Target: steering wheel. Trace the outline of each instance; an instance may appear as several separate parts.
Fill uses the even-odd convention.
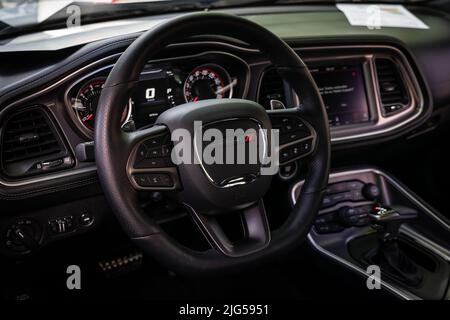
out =
[[[127,235],[148,254],[170,269],[180,274],[195,275],[237,270],[260,263],[298,246],[306,237],[318,212],[328,180],[330,156],[330,144],[327,114],[316,85],[305,65],[296,53],[281,39],[261,26],[239,17],[220,13],[203,12],[184,15],[172,19],[144,33],[133,42],[120,57],[107,78],[99,100],[95,126],[95,154],[99,179],[107,200]],[[302,99],[299,107],[272,111],[267,111],[257,103],[241,99],[214,99],[188,103],[174,107],[162,113],[152,127],[128,133],[120,129],[121,117],[120,107],[125,105],[146,63],[163,48],[177,40],[206,32],[242,40],[266,54],[280,75]],[[183,128],[194,137],[198,129],[193,122],[201,120],[204,127],[222,130],[226,128],[239,128],[280,129],[280,164],[286,163],[302,158],[307,165],[305,182],[295,206],[282,226],[270,231],[262,198],[269,188],[272,176],[255,174],[263,164],[248,166],[195,163],[183,163],[176,165],[144,156],[149,151],[164,155],[170,153],[170,135],[175,129]],[[184,205],[211,246],[207,251],[199,251],[185,247],[171,237],[150,217],[143,212],[139,202],[139,194],[144,190],[162,190],[172,194],[180,203]],[[245,231],[243,239],[232,242],[217,219],[222,215],[232,214],[239,211]],[[194,155],[198,143],[194,140],[191,147]]]

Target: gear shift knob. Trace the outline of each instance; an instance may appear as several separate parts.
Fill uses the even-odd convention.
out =
[[[417,211],[411,208],[400,206],[393,206],[389,207],[378,205],[376,205],[373,212],[368,215],[370,219],[373,227],[378,230],[381,237],[383,241],[393,240],[397,239],[400,226],[405,222],[411,220],[416,219],[418,215]]]
[[[416,219],[419,213],[415,210],[407,207],[397,206],[385,207],[378,204],[369,215],[373,228],[377,230],[379,244],[377,248],[371,253],[373,261],[380,265],[384,272],[394,275],[407,285],[416,286],[420,284],[423,279],[423,272],[411,258],[411,257],[401,250],[398,241],[399,228],[404,222]]]

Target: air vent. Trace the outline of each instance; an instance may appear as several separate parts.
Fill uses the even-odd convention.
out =
[[[286,105],[286,99],[284,82],[276,70],[273,68],[268,70],[263,74],[260,85],[259,92],[258,101],[266,110],[284,108]],[[279,103],[281,101],[282,105]]]
[[[9,177],[20,177],[47,171],[51,171],[67,167],[72,161],[55,127],[48,114],[40,107],[31,107],[17,113],[10,115],[3,124],[2,129],[1,142],[1,161],[3,173]]]
[[[403,109],[408,105],[409,101],[408,95],[406,91],[405,85],[402,79],[400,71],[397,65],[393,60],[387,59],[375,59],[380,95],[386,117],[392,115]]]

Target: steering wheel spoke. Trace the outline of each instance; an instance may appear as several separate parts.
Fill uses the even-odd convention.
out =
[[[155,126],[150,128],[127,134],[127,140],[130,147],[130,155],[127,164],[127,173],[133,187],[137,190],[174,190],[180,188],[180,182],[176,166],[171,162],[171,155],[172,143],[170,138],[170,134],[167,128],[163,126]]]
[[[270,244],[271,235],[263,200],[261,199],[256,203],[248,207],[237,212],[225,213],[228,214],[239,214],[242,223],[243,233],[243,238],[237,241],[231,241],[227,235],[224,229],[219,222],[217,216],[203,215],[188,205],[188,208],[194,220],[211,246],[223,254],[230,257],[239,257],[248,255],[260,251]]]
[[[305,158],[312,154],[315,148],[317,135],[312,125],[302,117],[302,112],[298,109],[291,109],[271,111],[268,112],[272,124],[272,128],[278,130],[279,134],[279,147],[277,148],[279,156],[279,162],[281,166],[300,159]]]

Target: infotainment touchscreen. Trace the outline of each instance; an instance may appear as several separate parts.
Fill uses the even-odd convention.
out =
[[[331,126],[347,125],[352,124],[361,123],[369,121],[369,112],[362,70],[362,66],[359,64],[347,65],[331,66],[318,66],[310,67],[310,70],[318,86],[328,113],[329,121]]]

